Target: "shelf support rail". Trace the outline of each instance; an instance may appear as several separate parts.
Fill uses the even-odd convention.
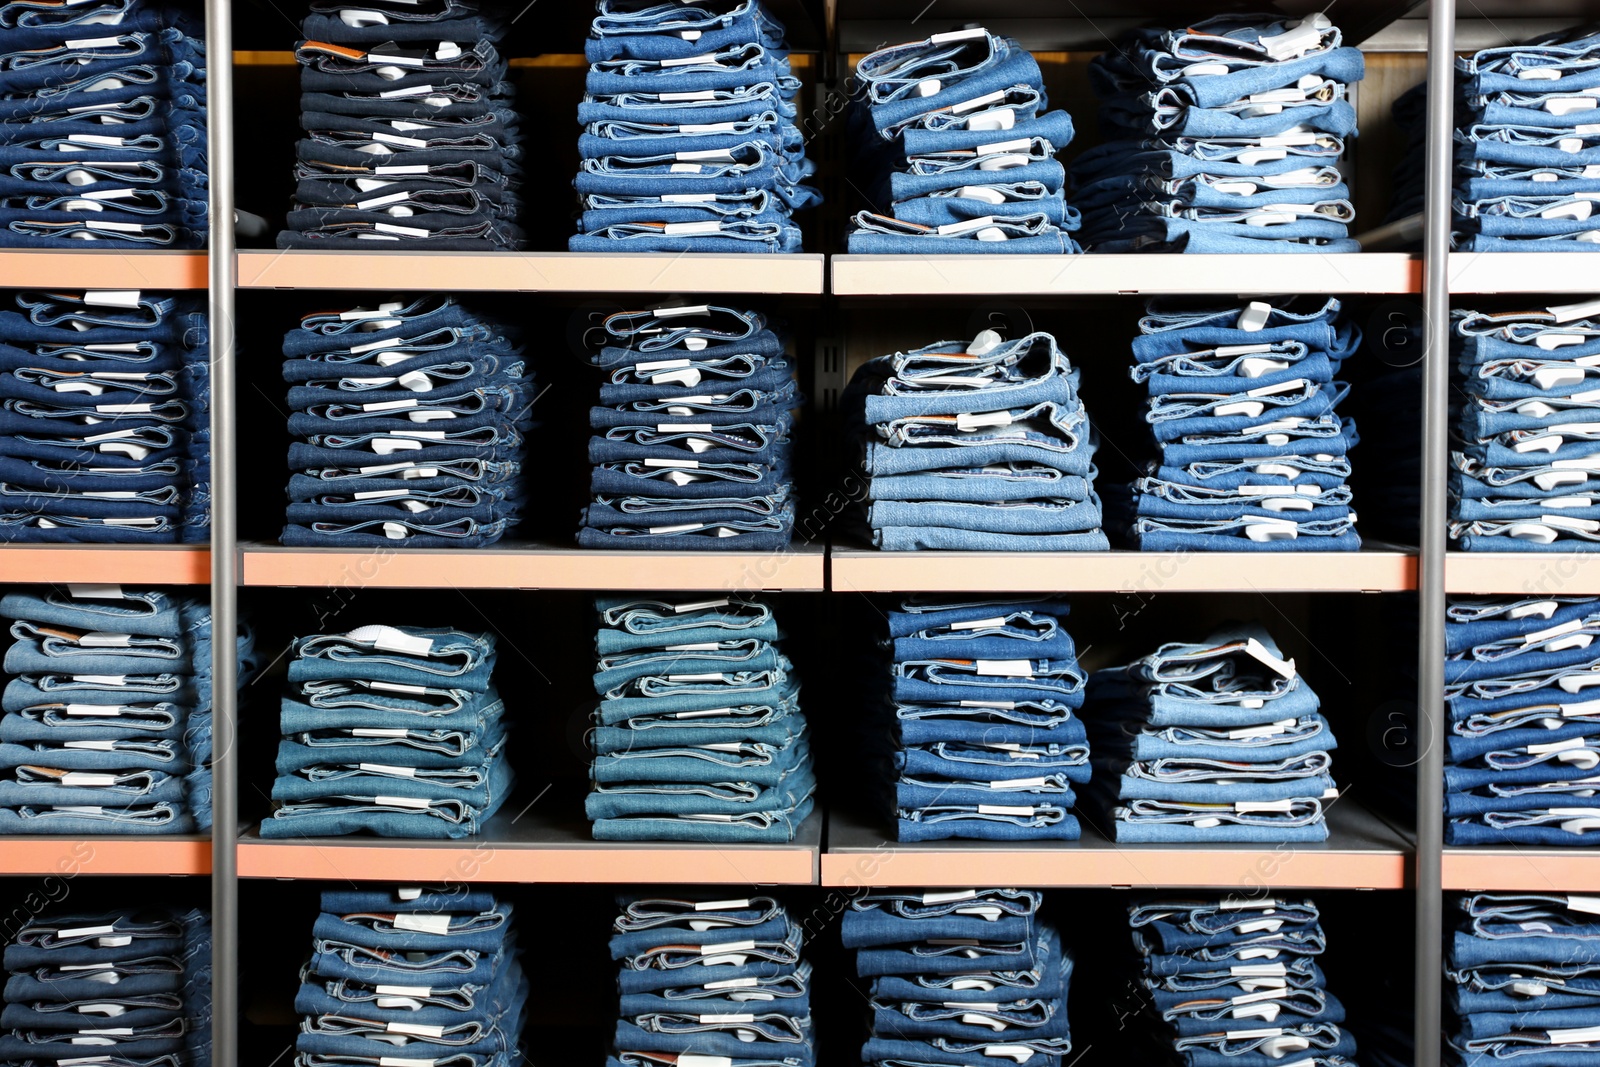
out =
[[[217,1067],[237,1067],[239,1060],[238,1027],[239,1013],[238,888],[236,862],[237,812],[237,616],[238,561],[236,518],[236,476],[235,290],[237,279],[234,195],[232,36],[230,0],[205,0],[208,68],[209,249],[208,266],[208,314],[211,357],[211,567],[213,740],[212,745],[213,807],[211,899],[212,953],[212,1063]]]
[[[1424,356],[1422,402],[1421,503],[1418,570],[1417,789],[1415,898],[1414,1067],[1439,1067],[1441,1060],[1441,1023],[1443,907],[1442,889],[1444,736],[1442,726],[1444,656],[1448,365],[1450,348],[1449,250],[1452,194],[1455,0],[1432,0],[1429,23],[1426,179],[1427,213],[1424,232]]]

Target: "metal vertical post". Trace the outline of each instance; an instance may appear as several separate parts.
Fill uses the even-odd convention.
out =
[[[1444,657],[1447,433],[1447,378],[1450,341],[1449,248],[1453,155],[1455,0],[1432,0],[1429,25],[1426,184],[1423,275],[1425,336],[1422,403],[1421,505],[1418,574],[1418,739],[1415,898],[1415,1067],[1438,1067],[1440,1059],[1443,911],[1442,882],[1444,737],[1442,727]]]
[[[235,248],[231,0],[206,0],[208,72],[209,247],[208,294],[212,390],[210,410],[212,518],[211,563],[213,752],[212,939],[212,1063],[217,1067],[238,1067],[239,974],[236,848],[237,830],[237,594],[236,465],[235,300],[236,266]]]

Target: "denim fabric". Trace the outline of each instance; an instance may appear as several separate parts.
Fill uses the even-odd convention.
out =
[[[1354,214],[1334,165],[1356,128],[1349,86],[1364,76],[1361,52],[1338,44],[1340,32],[1321,12],[1293,22],[1276,15],[1221,15],[1185,29],[1146,28],[1132,31],[1090,66],[1091,85],[1101,99],[1100,122],[1112,140],[1084,154],[1074,166],[1086,213],[1082,239],[1091,250],[1108,252],[1277,253],[1354,252],[1360,245],[1347,237]]]
[[[1547,597],[1454,598],[1447,609],[1446,697],[1450,721],[1445,774],[1446,842],[1461,845],[1507,843],[1582,847],[1590,843],[1599,813],[1588,805],[1589,783],[1600,757],[1595,752],[1597,725],[1585,698],[1587,678],[1596,663],[1591,630],[1600,606],[1592,597]]]
[[[790,72],[783,27],[753,0],[743,0],[723,15],[704,8],[649,4],[633,9],[603,3],[591,26],[585,96],[579,107],[581,170],[574,184],[581,197],[581,218],[568,247],[574,252],[788,253],[801,251],[801,231],[792,221],[792,211],[819,203],[821,195],[801,182],[815,171],[796,120],[798,80]]]
[[[593,714],[591,789],[586,805],[596,839],[782,843],[793,839],[812,810],[815,785],[806,720],[798,705],[799,682],[776,642],[782,635],[766,603],[742,597],[669,598],[633,595],[597,598],[597,660],[593,687],[602,700]]]
[[[1231,304],[1152,300],[1140,325],[1131,374],[1148,391],[1146,418],[1161,454],[1132,485],[1131,501],[1117,493],[1113,505],[1125,515],[1142,550],[1326,551],[1359,549],[1349,490],[1342,484],[1355,428],[1335,411],[1349,388],[1334,378],[1342,361],[1360,342],[1361,334],[1334,298],[1321,301]]]
[[[1067,254],[1083,251],[1071,234],[1082,224],[1077,212],[1063,200],[1063,171],[1053,158],[1075,136],[1071,117],[1061,110],[1041,112],[1046,97],[1038,64],[1016,41],[976,28],[931,35],[926,40],[879,49],[859,60],[855,77],[865,87],[846,115],[855,171],[866,176],[865,195],[875,204],[890,203],[891,215],[876,210],[854,214],[847,251],[860,254],[902,253]]]
[[[1325,804],[1339,795],[1328,772],[1334,739],[1317,709],[1317,697],[1265,629],[1250,626],[1226,629],[1194,644],[1170,643],[1127,666],[1102,669],[1090,677],[1082,711],[1098,766],[1091,787],[1117,841],[1317,841],[1326,839]]]
[[[972,1063],[989,1057],[1016,1056],[1026,1047],[1030,1064],[1043,1052],[1051,1064],[1072,1050],[1066,1008],[1073,963],[1053,928],[1038,919],[1039,894],[1030,891],[971,889],[923,892],[887,891],[854,896],[841,921],[844,946],[856,949],[857,974],[871,980],[872,1030],[861,1057],[867,1063]]]
[[[788,428],[792,410],[804,403],[796,388],[793,362],[783,355],[784,342],[759,313],[712,305],[621,311],[603,321],[606,345],[592,360],[607,373],[590,417],[594,435],[590,441],[592,503],[584,510],[577,543],[584,547],[653,550],[770,551],[788,544],[794,521]]]
[[[191,298],[134,293],[24,293],[16,297],[23,314],[0,314],[0,336],[8,357],[0,371],[0,407],[8,436],[0,466],[0,537],[16,541],[51,543],[165,543],[208,539],[210,497],[207,416],[210,378],[204,314]]]
[[[383,248],[385,243],[453,251],[517,250],[525,243],[517,223],[522,147],[504,60],[496,52],[507,26],[502,18],[477,13],[475,4],[464,3],[453,18],[414,17],[416,12],[313,12],[305,18],[296,55],[303,68],[301,125],[307,135],[297,144],[296,194],[277,242],[281,248]]]
[[[1100,532],[1101,504],[1093,490],[1095,442],[1077,388],[1078,374],[1050,334],[1036,333],[1008,342],[993,331],[983,331],[972,341],[946,341],[873,359],[858,369],[840,400],[870,476],[865,500],[847,520],[868,528],[874,545],[892,551],[931,548],[995,550],[1104,550],[1108,545]]]
[[[520,520],[524,496],[520,477],[525,434],[533,426],[531,408],[538,395],[514,329],[486,320],[445,297],[310,314],[284,339],[284,377],[289,382],[290,432],[297,438],[288,457],[293,469],[283,542],[300,545],[471,547],[493,543]]]
[[[186,833],[211,827],[210,742],[211,630],[209,604],[160,592],[125,590],[119,586],[70,585],[62,589],[15,591],[0,599],[0,613],[14,620],[10,631],[19,639],[6,653],[7,669],[20,674],[5,688],[0,733],[0,822],[7,833]],[[235,638],[241,685],[248,683],[255,669],[254,635],[246,628]]]
[[[315,635],[296,639],[279,721],[282,734],[272,795],[276,809],[260,828],[262,837],[324,837],[369,831],[380,836],[453,839],[475,835],[504,802],[515,781],[506,749],[505,705],[490,681],[496,658],[496,637],[447,628],[368,624],[341,634]]]

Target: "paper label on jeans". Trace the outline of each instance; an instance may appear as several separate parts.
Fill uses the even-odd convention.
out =
[[[69,583],[67,587],[70,597],[77,599],[100,599],[117,600],[124,599],[122,588],[119,584],[91,584]]]
[[[1284,678],[1294,678],[1297,672],[1294,661],[1290,659],[1281,659],[1271,654],[1257,638],[1248,638],[1243,651]]]
[[[1287,977],[1287,965],[1280,964],[1262,964],[1235,966],[1229,967],[1229,974],[1233,977]]]
[[[441,935],[449,933],[450,916],[446,914],[418,913],[399,913],[394,918],[393,925],[396,930]]]
[[[727,1024],[752,1023],[756,1020],[754,1014],[744,1014],[714,1014],[698,1016],[699,1022],[703,1024]]]
[[[747,952],[756,948],[755,940],[743,941],[701,945],[698,950],[702,957],[718,954]]]
[[[706,983],[701,987],[705,990],[712,991],[731,989],[738,989],[756,987],[759,983],[759,978],[749,977]]]
[[[109,307],[130,309],[139,307],[141,296],[140,290],[91,290],[83,293],[82,302],[89,306]]]
[[[1277,722],[1233,729],[1228,731],[1228,738],[1232,740],[1241,740],[1262,737],[1270,737],[1282,735],[1291,727],[1295,725],[1296,720],[1283,720]]]
[[[995,617],[991,618],[950,623],[948,628],[953,631],[1003,627],[1008,620],[1004,617]]]
[[[57,933],[58,938],[95,937],[116,932],[114,924],[88,927],[61,929]]]
[[[726,598],[716,600],[682,603],[670,605],[672,612],[681,614],[689,612],[729,606],[732,602]]]
[[[700,164],[686,163],[674,163],[669,168],[669,173],[678,174],[698,174],[703,172],[704,168]]]
[[[434,642],[429,638],[407,634],[400,630],[387,626],[368,626],[349,632],[346,636],[357,642],[370,642],[379,650],[398,652],[411,655],[426,656],[432,653]]]
[[[963,700],[959,702],[959,707],[970,708],[988,708],[1004,710],[1014,710],[1017,704],[1012,701],[989,701]]]
[[[921,903],[926,906],[958,902],[976,899],[978,892],[974,889],[965,889],[940,892],[925,892],[921,898]]]
[[[982,1046],[982,1054],[987,1057],[1000,1058],[1009,1058],[1020,1064],[1026,1064],[1035,1054],[1035,1050],[1027,1045],[1001,1044],[989,1044]]]
[[[414,778],[417,772],[417,768],[409,767],[377,764],[373,763],[359,763],[357,769],[368,773],[393,775]]]
[[[117,785],[118,778],[116,774],[73,771],[62,774],[57,781],[61,786],[76,787],[107,787]]]
[[[730,899],[730,900],[694,902],[693,911],[713,911],[746,909],[750,907],[751,903],[749,899]]]
[[[1239,953],[1238,958],[1243,959],[1255,959],[1260,958],[1273,959],[1277,958],[1280,953],[1278,949],[1270,948],[1255,948],[1243,950]]]
[[[435,1067],[436,1059],[425,1059],[394,1057],[379,1057],[379,1067]]]
[[[1015,806],[983,805],[979,804],[978,813],[984,815],[1013,816],[1033,816],[1035,809],[1031,806]]]
[[[974,672],[981,676],[1034,678],[1030,660],[974,660]]]
[[[716,163],[735,163],[736,160],[731,150],[725,149],[717,149],[713,150],[698,150],[677,152],[673,155],[677,161],[687,163],[705,162]]]
[[[397,1022],[388,1022],[385,1027],[386,1032],[391,1033],[439,1039],[443,1037],[444,1027],[439,1025],[431,1025]]]
[[[1294,807],[1293,800],[1279,800],[1275,801],[1234,802],[1234,811],[1241,814],[1260,812],[1291,812]],[[1256,930],[1275,929],[1280,922],[1275,920],[1262,920],[1269,925],[1252,924],[1244,924]],[[1244,933],[1253,931],[1247,930],[1241,925],[1239,932]]]
[[[1589,914],[1600,914],[1600,896],[1570,894],[1566,895],[1566,905],[1569,910]]]
[[[350,733],[352,737],[397,738],[404,738],[408,736],[408,731],[400,728],[358,728],[351,728]]]
[[[1579,1044],[1589,1044],[1600,1042],[1600,1026],[1573,1029],[1553,1030],[1547,1031],[1548,1040],[1554,1045]]]
[[[728,1057],[693,1054],[677,1054],[676,1059],[677,1067],[732,1067],[732,1058]]]
[[[1540,643],[1567,634],[1582,630],[1584,625],[1583,620],[1579,619],[1574,619],[1559,625],[1525,635],[1522,639],[1522,644],[1526,646]]]

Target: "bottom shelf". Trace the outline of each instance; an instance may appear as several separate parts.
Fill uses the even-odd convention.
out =
[[[0,874],[10,875],[75,877],[79,875],[209,875],[212,869],[212,843],[209,835],[102,835],[78,837],[34,836],[7,837],[0,853]]]
[[[441,882],[694,883],[814,884],[823,822],[819,810],[804,823],[796,842],[779,845],[608,842],[592,840],[587,822],[554,820],[549,817],[498,815],[474,838],[453,841],[403,840],[351,836],[347,837],[262,840],[253,827],[241,834],[237,850],[239,876],[256,878],[374,880]]]
[[[1411,845],[1405,836],[1369,811],[1345,799],[1329,808],[1330,839],[1319,843],[1180,845],[1149,844],[1117,845],[1086,824],[1080,841],[1020,843],[981,841],[949,841],[904,844],[884,837],[885,828],[844,813],[830,813],[826,852],[820,857],[823,886],[970,886],[975,880],[986,884],[1036,887],[1142,887],[1175,886],[1232,889],[1245,893],[1265,887],[1303,888],[1308,887],[1392,889],[1409,885]]]
[[[1445,847],[1442,862],[1442,887],[1447,890],[1565,892],[1600,893],[1600,853],[1591,848],[1543,848],[1522,846]]]

